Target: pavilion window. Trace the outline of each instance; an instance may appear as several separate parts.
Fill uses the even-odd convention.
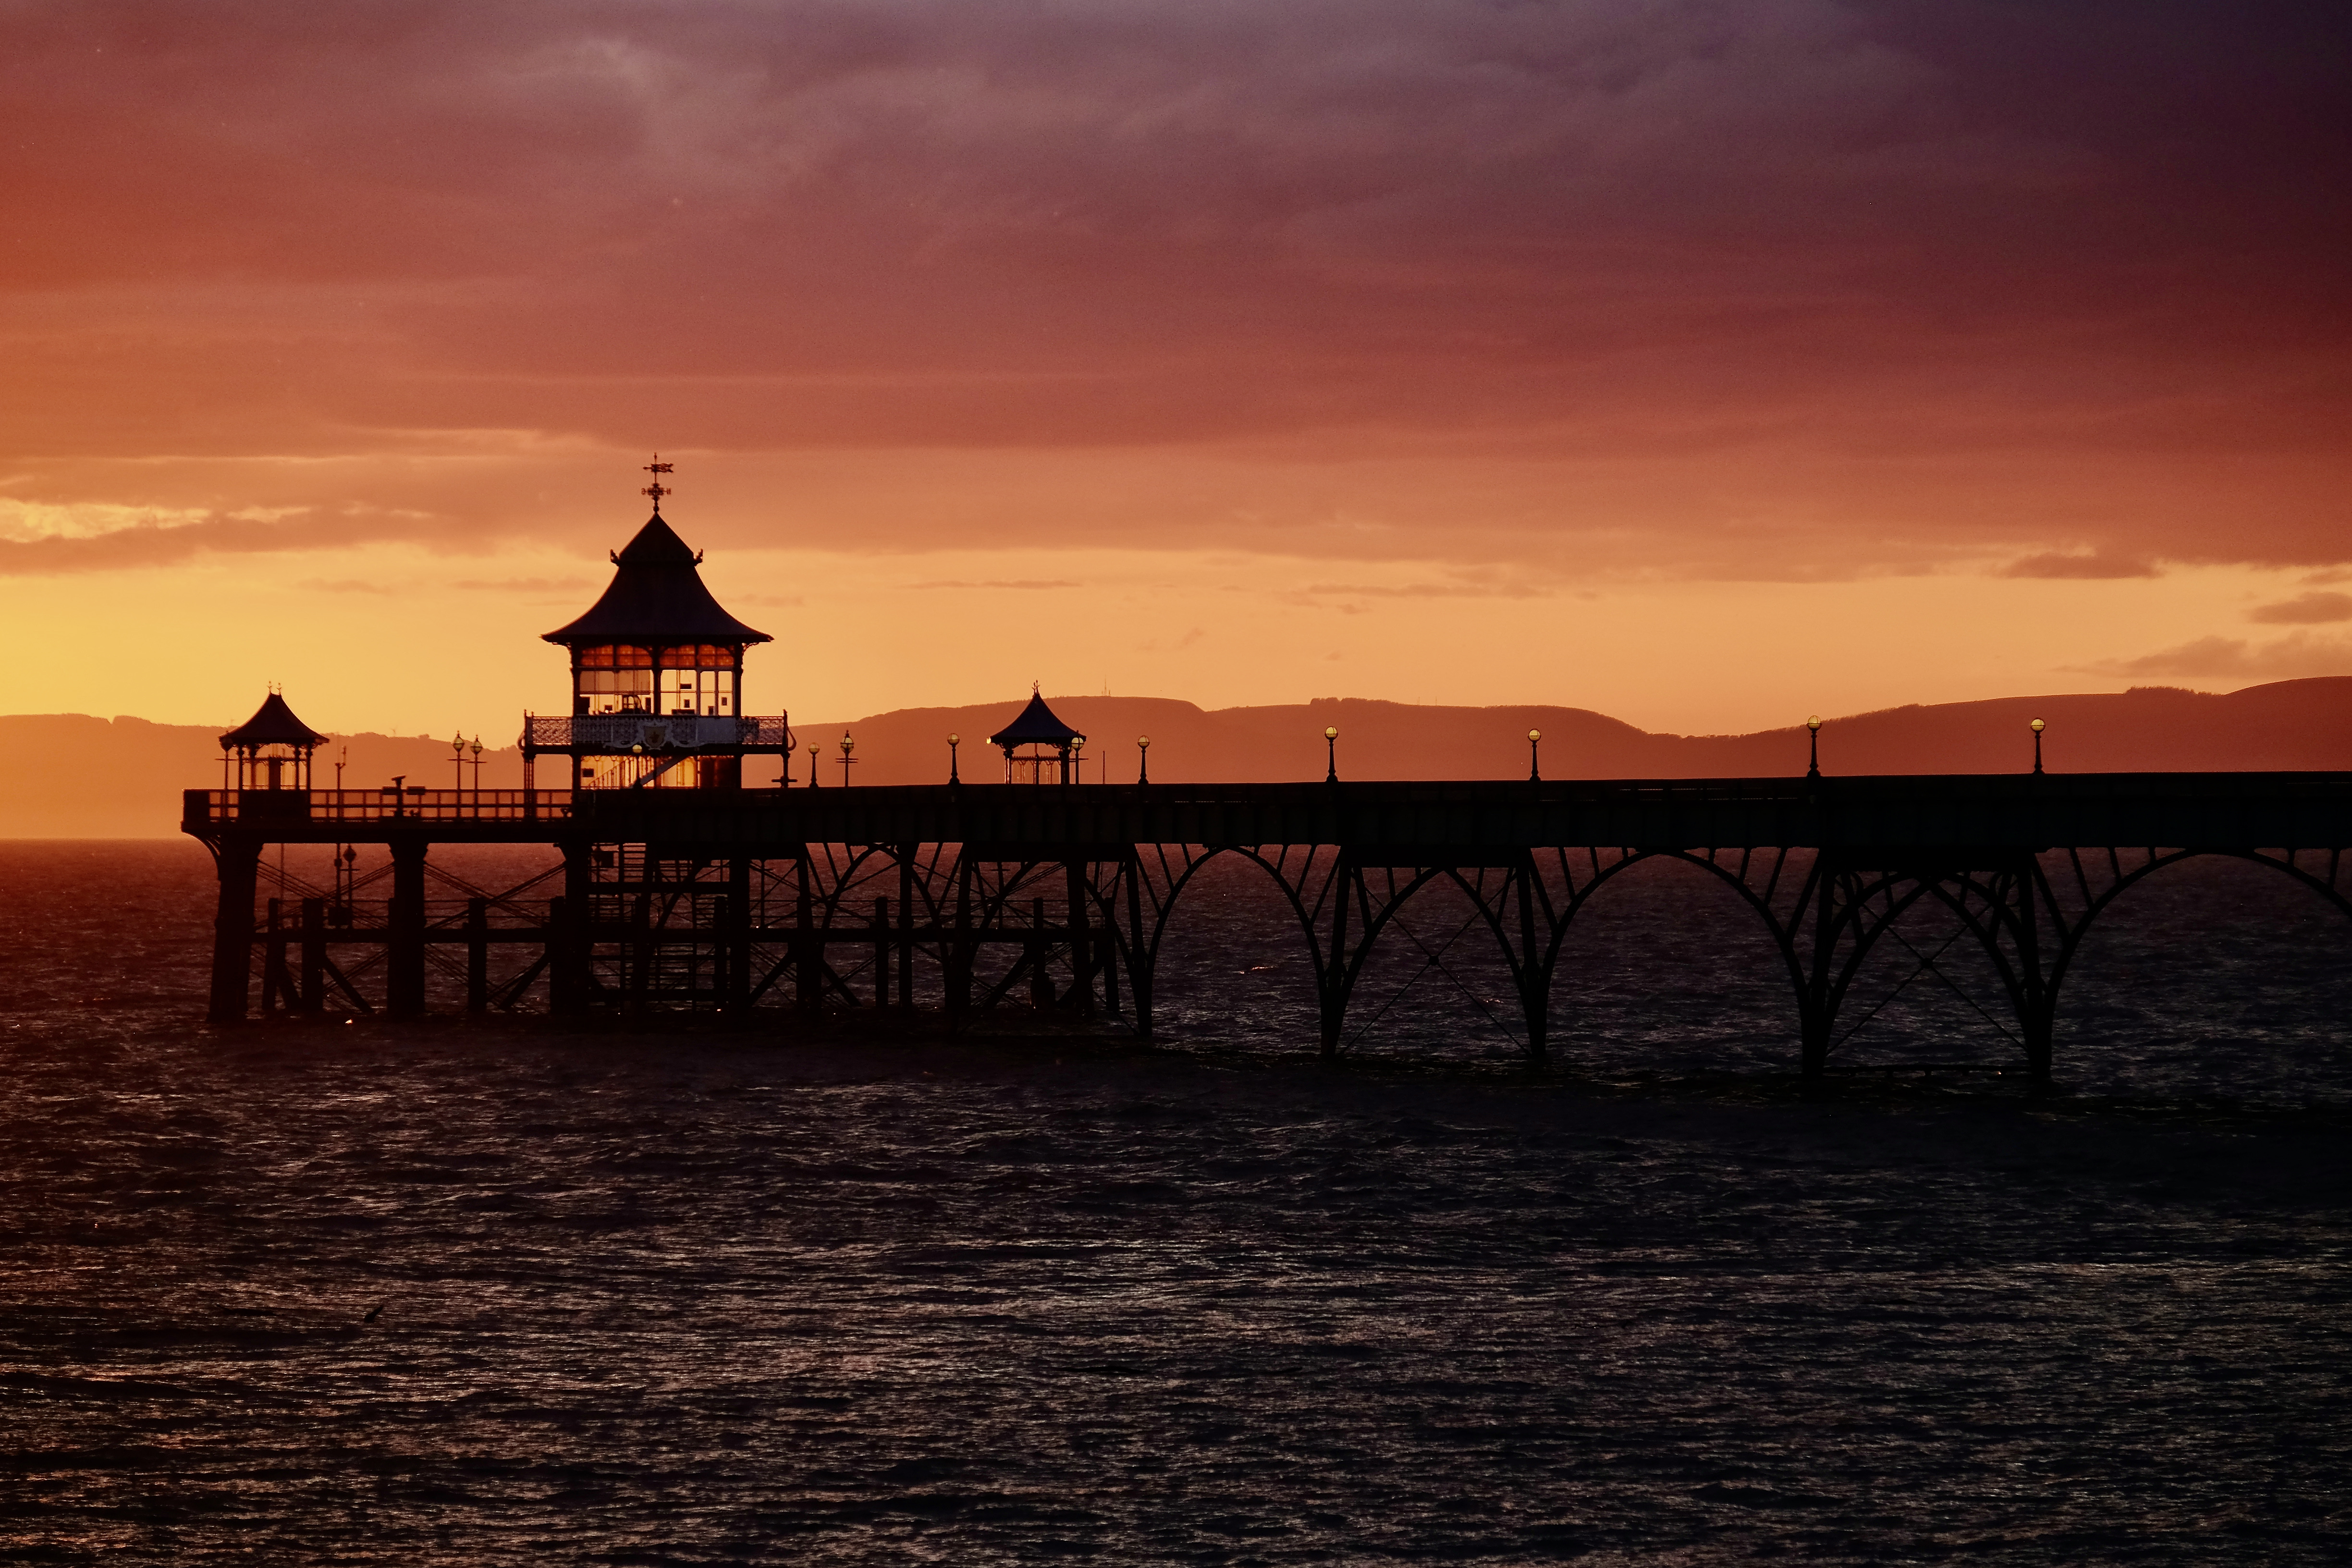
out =
[[[665,714],[693,714],[708,717],[734,717],[738,689],[738,649],[719,645],[689,645],[661,649],[657,709]]]
[[[652,710],[655,701],[655,676],[652,648],[622,645],[596,645],[580,648],[575,683],[575,712],[592,714]]]

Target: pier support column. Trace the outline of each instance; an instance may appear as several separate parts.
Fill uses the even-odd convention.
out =
[[[902,845],[896,851],[899,868],[898,941],[897,952],[898,1005],[902,1012],[912,1012],[915,1006],[915,945],[914,928],[917,922],[916,865],[919,845]]]
[[[720,950],[723,973],[723,1005],[737,1027],[747,1026],[751,1021],[754,963],[751,947],[752,910],[751,863],[748,857],[736,855],[728,858],[728,888],[723,909],[724,931]]]
[[[325,932],[325,900],[309,897],[300,902],[300,957],[299,1005],[302,1014],[314,1016],[324,1011]]]
[[[282,899],[273,898],[267,900],[264,926],[261,1000],[261,1013],[266,1017],[273,1017],[282,1009],[291,1013],[297,1005],[289,978],[284,905]]]
[[[1538,891],[1538,873],[1531,862],[1517,870],[1519,943],[1518,980],[1524,1023],[1528,1032],[1527,1050],[1531,1063],[1543,1064],[1548,1059],[1549,1006],[1552,973],[1548,942],[1538,946],[1536,904]]]
[[[1155,952],[1144,922],[1141,892],[1142,870],[1139,857],[1131,858],[1127,868],[1127,898],[1129,942],[1129,987],[1133,999],[1136,1026],[1139,1037],[1149,1041],[1153,1036],[1152,991]]]
[[[394,866],[393,891],[389,905],[387,962],[387,1013],[394,1018],[416,1018],[425,1013],[425,916],[424,875],[428,846],[422,838],[404,838],[390,844]]]
[[[814,1014],[822,1010],[824,993],[824,947],[815,924],[811,861],[807,845],[803,845],[796,870],[795,921],[793,948],[797,1007],[805,1014]]]
[[[1025,946],[1033,1006],[1040,1010],[1052,1006],[1055,1000],[1055,989],[1047,969],[1049,940],[1044,897],[1032,898],[1030,931]]]
[[[964,1028],[971,1007],[972,975],[977,948],[971,938],[971,866],[960,847],[956,872],[954,929],[944,949],[947,955],[944,1000],[950,1033]]]
[[[250,951],[254,930],[254,903],[261,844],[257,838],[240,834],[225,835],[217,848],[218,889],[207,1022],[223,1026],[241,1023],[247,1017],[249,996]]]
[[[1333,890],[1333,905],[1328,948],[1318,976],[1320,1056],[1328,1061],[1337,1058],[1342,1042],[1345,1013],[1352,983],[1351,966],[1349,960],[1348,915],[1351,895],[1356,891],[1356,871],[1342,868]]]
[[[488,939],[487,900],[473,897],[468,900],[467,915],[467,988],[466,1009],[470,1016],[487,1014],[489,1006],[488,972]]]
[[[1085,866],[1078,861],[1066,862],[1067,925],[1075,995],[1068,999],[1082,1016],[1091,1016],[1095,1010],[1095,965],[1088,913]]]
[[[565,862],[563,895],[550,901],[548,934],[551,1012],[559,1016],[577,1017],[588,1012],[592,1005],[591,930],[592,847],[586,844],[572,842],[561,845]]]

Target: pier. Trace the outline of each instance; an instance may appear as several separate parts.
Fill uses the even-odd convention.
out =
[[[932,995],[950,1029],[1009,1007],[1118,1018],[1150,1038],[1157,958],[1171,914],[1202,868],[1223,856],[1258,866],[1286,897],[1314,968],[1321,1049],[1337,1052],[1364,963],[1408,901],[1442,884],[1466,896],[1511,975],[1530,1057],[1546,1057],[1553,968],[1587,901],[1614,876],[1659,857],[1703,868],[1735,890],[1771,935],[1793,993],[1796,1058],[1808,1077],[1826,1071],[1842,1010],[1864,958],[1916,905],[1941,905],[1967,928],[2008,993],[2026,1073],[2049,1078],[2061,986],[2093,921],[2140,879],[2193,855],[2226,855],[2267,865],[2351,918],[2352,774],[2253,773],[1811,777],[1731,780],[1249,784],[952,784],[864,788],[185,792],[183,828],[214,850],[220,871],[210,1019],[227,1026],[262,1011],[425,1013],[434,971],[476,1011],[540,1009],[560,1017],[701,1011],[752,1029],[835,1008],[913,1008]],[[390,887],[257,902],[264,850],[277,844],[385,846]],[[561,864],[519,888],[427,891],[436,846],[546,845]]]

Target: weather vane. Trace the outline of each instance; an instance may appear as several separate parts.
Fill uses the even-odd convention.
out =
[[[655,476],[653,483],[644,489],[641,492],[652,498],[654,513],[658,516],[662,497],[674,491],[661,483],[660,476],[673,472],[674,465],[659,461],[657,451],[654,456],[655,460],[645,467],[645,470]]]

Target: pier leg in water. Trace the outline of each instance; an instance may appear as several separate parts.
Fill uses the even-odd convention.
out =
[[[299,1009],[307,1016],[316,1016],[324,1011],[325,932],[325,900],[318,898],[305,898],[300,904],[300,933]]]
[[[1153,959],[1150,935],[1143,923],[1141,891],[1142,872],[1140,858],[1131,858],[1128,865],[1127,884],[1129,940],[1129,986],[1134,1001],[1137,1031],[1140,1038],[1150,1040],[1153,1034],[1152,1000]]]
[[[479,897],[468,899],[467,916],[467,989],[466,1011],[470,1015],[486,1015],[489,1009],[488,971],[488,956],[487,900]]]
[[[977,952],[971,937],[971,865],[960,855],[956,870],[956,896],[953,933],[946,946],[947,963],[945,1005],[951,1033],[964,1028],[971,1005],[972,973]]]
[[[1538,890],[1538,874],[1531,864],[1521,867],[1517,873],[1520,954],[1517,966],[1519,992],[1527,1034],[1527,1052],[1532,1063],[1541,1065],[1548,1058],[1549,1002],[1552,973],[1548,942],[1538,946],[1536,906]]]
[[[577,1017],[589,1012],[593,1002],[591,930],[593,872],[591,846],[571,841],[562,846],[564,857],[564,893],[550,902],[548,919],[551,1010],[560,1016]]]
[[[1337,1059],[1343,1036],[1344,1021],[1352,979],[1348,943],[1349,908],[1357,873],[1344,866],[1336,873],[1332,894],[1333,904],[1328,943],[1318,977],[1320,1056],[1327,1060]]]
[[[208,1019],[214,1025],[234,1025],[247,1018],[250,992],[249,976],[258,860],[261,848],[259,840],[237,833],[224,836],[218,847],[218,886]]]
[[[283,900],[277,898],[267,900],[264,932],[261,996],[261,1011],[265,1017],[275,1017],[282,1008],[290,1012],[295,1005],[290,987],[286,984],[287,963],[287,942],[283,921]]]
[[[428,846],[420,838],[404,838],[391,845],[394,865],[394,887],[390,902],[387,960],[387,1013],[394,1018],[416,1018],[425,1013],[425,916],[424,874]]]
[[[726,930],[720,951],[725,1010],[737,1026],[748,1026],[751,1022],[751,993],[754,983],[751,933],[752,872],[750,858],[736,854],[727,859],[728,888],[722,910]]]
[[[796,868],[795,923],[793,930],[793,952],[797,1006],[803,1013],[813,1015],[822,1010],[824,999],[824,949],[816,932],[810,854],[803,844]]]
[[[1095,1010],[1094,968],[1091,936],[1087,915],[1085,868],[1081,862],[1072,861],[1065,864],[1067,920],[1074,994],[1066,999],[1076,1006],[1081,1016],[1092,1017]]]
[[[915,878],[918,846],[903,845],[896,852],[899,868],[898,939],[897,950],[898,1005],[900,1010],[911,1012],[915,1007],[914,979],[916,900]]]

